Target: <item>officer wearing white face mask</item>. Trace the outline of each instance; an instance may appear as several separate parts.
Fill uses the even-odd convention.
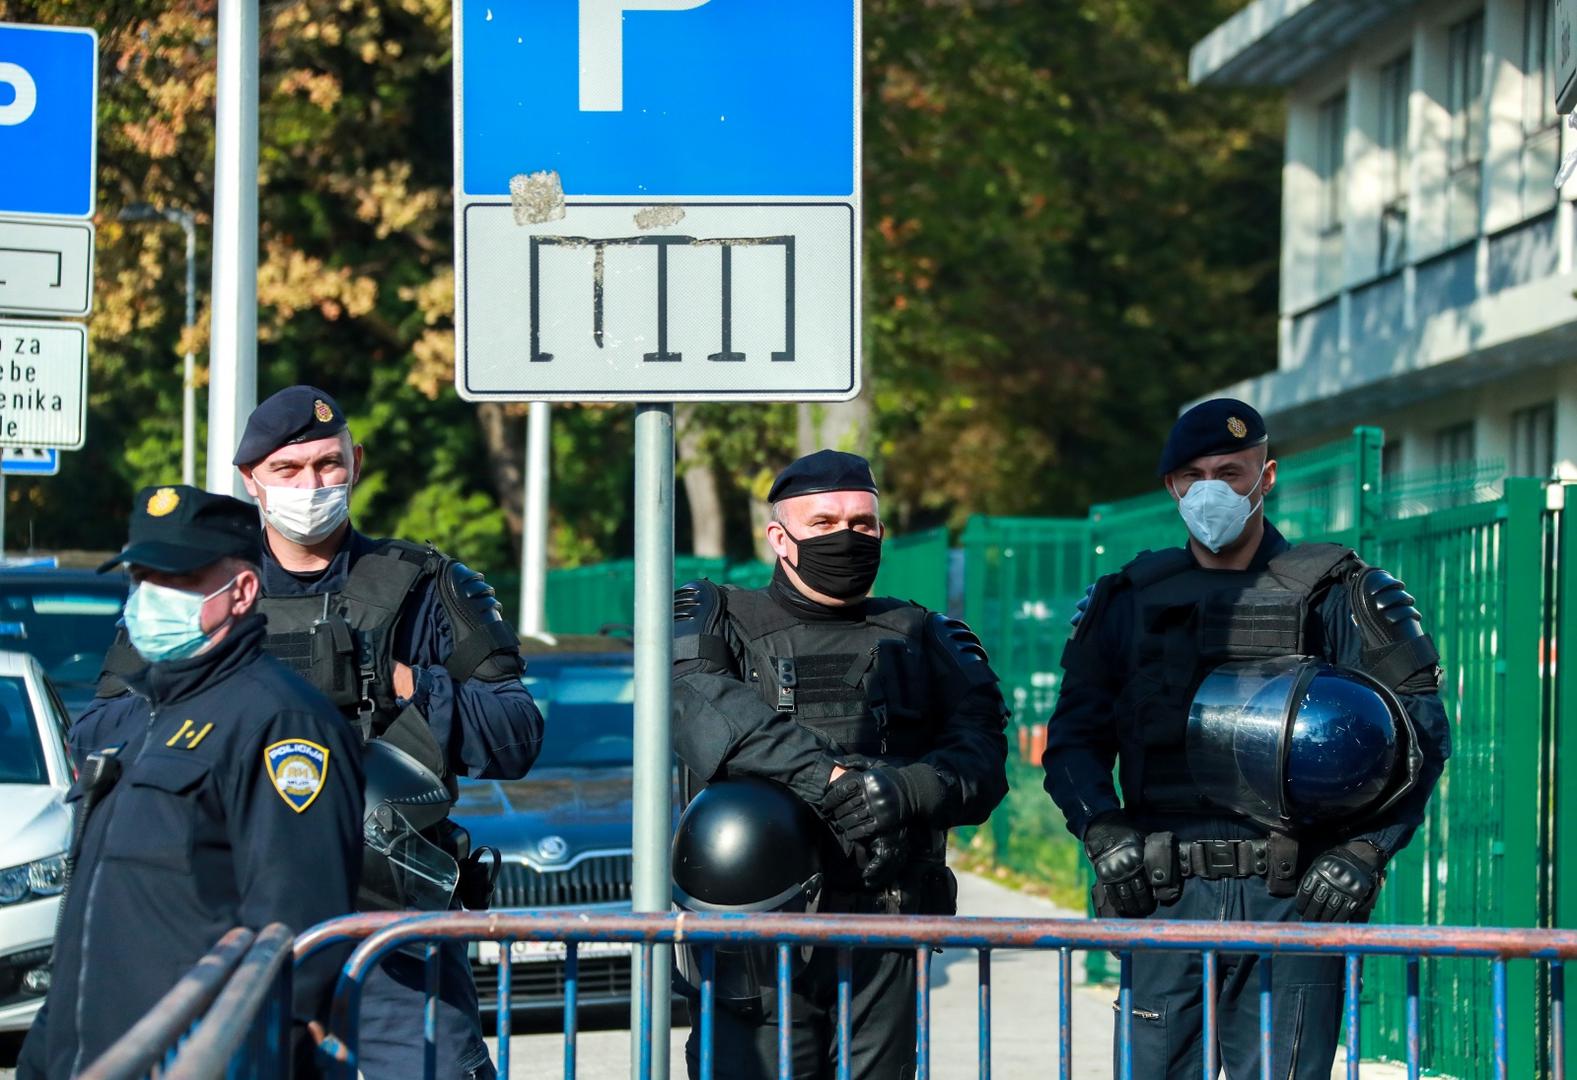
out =
[[[1157,470],[1187,529],[1187,546],[1146,552],[1091,586],[1075,617],[1043,760],[1048,791],[1085,847],[1096,877],[1093,900],[1102,917],[1266,921],[1366,921],[1388,863],[1411,839],[1450,751],[1449,731],[1438,693],[1438,656],[1402,583],[1339,544],[1290,544],[1264,516],[1277,474],[1263,418],[1245,402],[1218,398],[1188,409],[1172,428]],[[1201,957],[1183,953],[1136,954],[1132,994],[1134,1074],[1160,1078],[1196,1077],[1203,1067]],[[1302,1079],[1330,1077],[1341,1011],[1343,967],[1340,958],[1285,956],[1273,964],[1272,1075]],[[1261,1076],[1257,957],[1224,958],[1216,995],[1221,1060],[1229,1080]],[[1121,800],[1111,777],[1119,769]]]
[[[67,798],[74,809],[71,879],[63,901],[49,999],[29,1035],[18,1071],[24,1079],[78,1075],[149,1010],[229,929],[282,922],[297,931],[354,910],[362,842],[362,773],[358,740],[326,697],[263,651],[264,621],[257,613],[261,532],[252,506],[180,484],[146,488],[136,497],[127,548],[100,569],[127,566],[134,582],[124,615],[129,641],[144,662],[128,679],[132,692],[98,702],[72,727],[70,742],[78,779]],[[310,960],[293,976],[299,1077],[312,1061],[304,1025],[324,1016],[340,957]]]
[[[264,523],[260,609],[268,621],[263,648],[326,693],[365,742],[383,744],[368,752],[369,806],[374,782],[390,762],[403,763],[402,789],[426,791],[421,808],[402,814],[398,845],[379,834],[368,840],[359,898],[361,910],[488,906],[497,859],[470,850],[469,838],[446,818],[461,776],[515,780],[526,774],[540,749],[543,718],[520,679],[523,667],[518,641],[484,576],[427,545],[367,537],[351,525],[350,493],[360,476],[363,455],[336,400],[323,389],[299,384],[272,394],[250,416],[233,459]],[[370,1080],[421,1077],[425,975],[421,960],[398,952],[384,961],[366,985],[361,1023],[360,1072]],[[486,1080],[493,1075],[464,944],[442,946],[437,1033],[439,1080]],[[390,851],[420,847],[425,857],[400,865]],[[114,673],[122,664],[111,655],[101,693],[115,692]]]

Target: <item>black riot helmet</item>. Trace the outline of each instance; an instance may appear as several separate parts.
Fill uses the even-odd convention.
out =
[[[358,905],[364,910],[447,910],[460,876],[456,859],[421,834],[445,819],[453,799],[442,778],[410,755],[383,739],[373,739],[362,749],[365,774],[364,853]]]
[[[806,912],[814,909],[822,879],[819,846],[824,828],[809,807],[782,785],[756,778],[712,783],[692,800],[679,821],[672,847],[673,899],[682,910],[712,913]],[[744,1008],[762,1007],[763,996],[772,993],[776,985],[776,950],[771,944],[738,947],[717,946],[714,989],[718,998]],[[676,951],[680,974],[695,987],[701,986],[701,950],[683,945]],[[804,964],[806,950],[796,950],[796,970]]]
[[[1414,786],[1423,760],[1413,723],[1394,694],[1370,676],[1304,656],[1226,663],[1209,672],[1194,695],[1188,719],[1187,758],[1195,785],[1209,801],[1270,827],[1290,834],[1357,824],[1391,806]]]

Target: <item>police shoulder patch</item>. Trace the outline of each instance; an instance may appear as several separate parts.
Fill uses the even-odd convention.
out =
[[[326,778],[330,751],[322,745],[303,739],[288,739],[269,744],[263,751],[265,769],[277,793],[297,814],[305,811],[315,800],[323,788]]]

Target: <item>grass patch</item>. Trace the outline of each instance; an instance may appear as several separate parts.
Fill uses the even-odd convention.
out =
[[[1088,887],[1083,870],[1084,860],[1081,846],[1067,830],[1064,819],[1042,787],[1042,769],[1010,757],[1008,764],[1009,793],[985,825],[955,828],[952,832],[957,866],[1076,911],[1086,910]]]

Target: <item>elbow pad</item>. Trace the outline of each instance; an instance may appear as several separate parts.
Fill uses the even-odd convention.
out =
[[[1439,682],[1439,655],[1431,639],[1423,630],[1421,616],[1402,582],[1382,569],[1370,567],[1363,570],[1352,579],[1349,586],[1349,598],[1353,618],[1362,638],[1361,669],[1398,693],[1428,693],[1437,690]]]
[[[735,658],[726,638],[726,600],[723,590],[715,583],[703,579],[686,583],[674,593],[674,663],[701,660],[702,670],[710,674],[737,675]]]

